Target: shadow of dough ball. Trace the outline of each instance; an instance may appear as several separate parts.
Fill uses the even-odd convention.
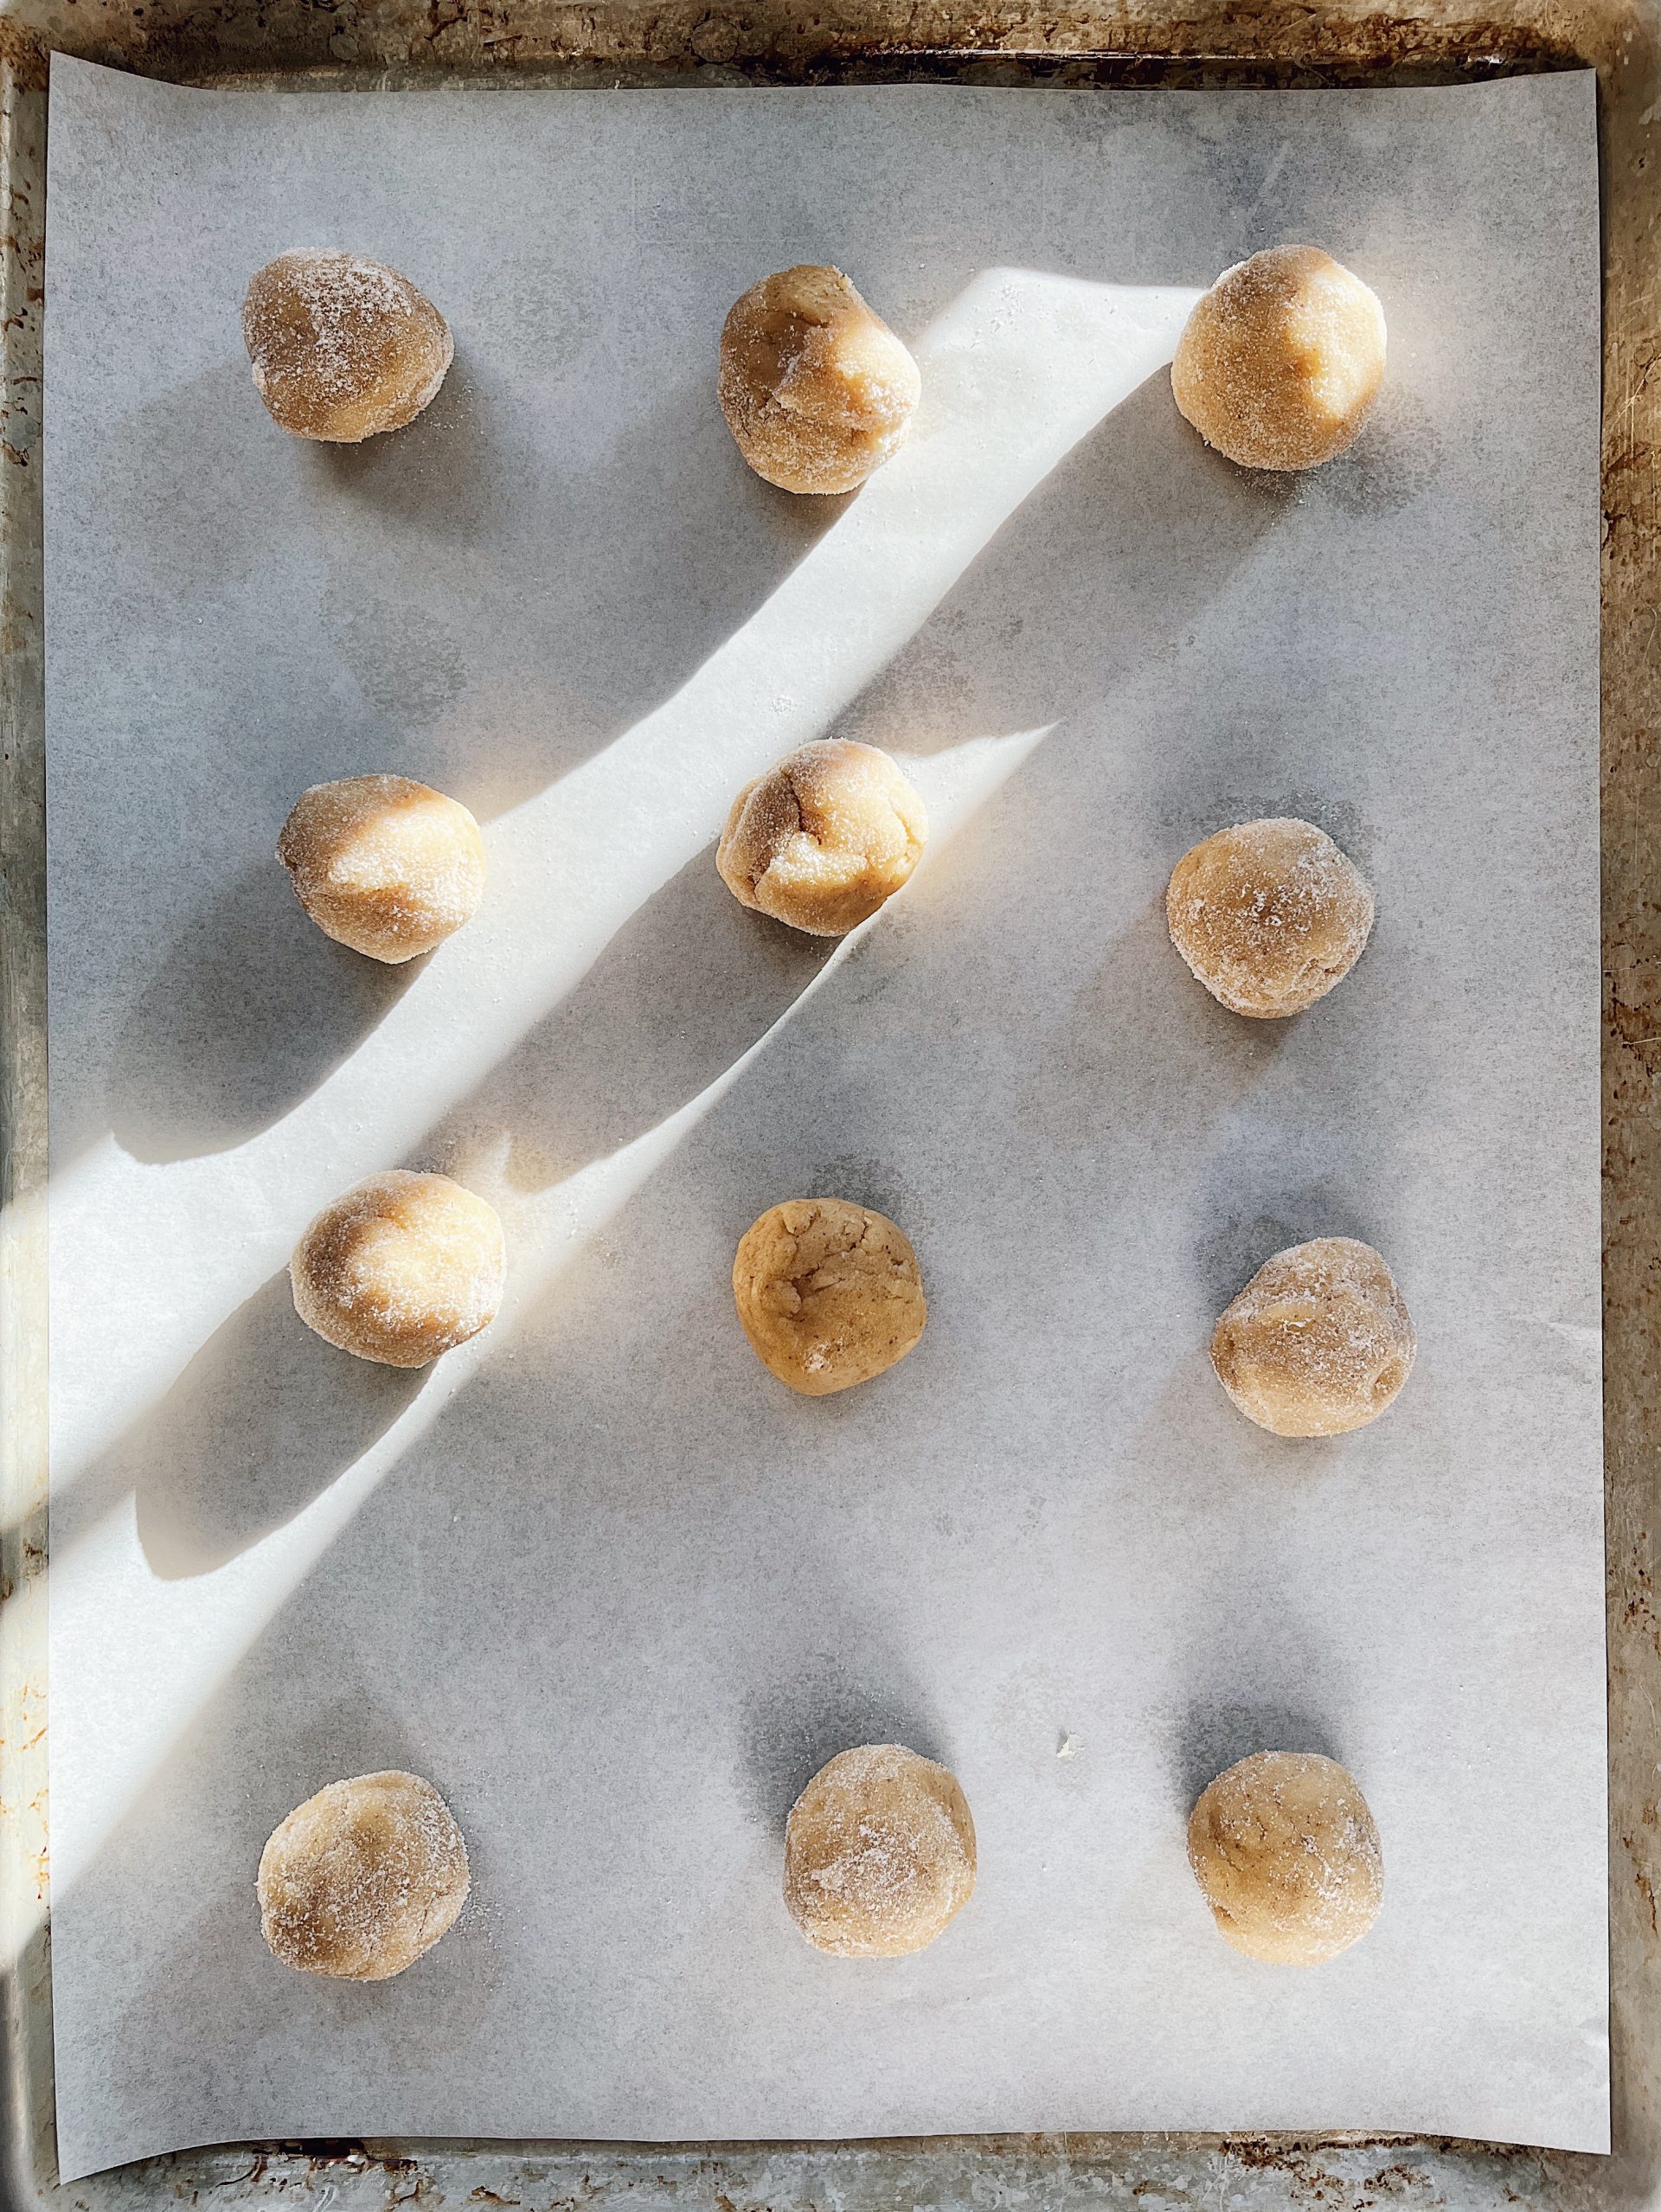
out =
[[[301,795],[284,824],[276,850],[305,910],[326,935],[369,958],[394,965],[428,952],[470,920],[484,896],[485,853],[478,823],[465,805],[421,784],[398,775],[369,774],[314,785]]]
[[[749,467],[773,484],[795,493],[836,494],[856,489],[902,444],[920,393],[920,374],[910,352],[842,273],[832,267],[803,265],[768,276],[743,293],[727,316],[720,343],[717,394],[732,434]]]
[[[1170,373],[1177,408],[1209,444],[1243,467],[1296,471],[1320,465],[1344,451],[1360,433],[1383,381],[1387,331],[1382,305],[1368,286],[1324,252],[1310,246],[1286,245],[1262,251],[1225,272],[1196,305],[1179,340]]]
[[[401,1973],[439,1940],[457,1919],[470,1889],[465,1843],[449,1810],[430,1783],[410,1774],[390,1770],[331,1783],[289,1814],[271,1836],[261,1856],[256,1884],[265,1940],[278,1959],[303,1972],[358,1981],[382,1980]]]
[[[476,1336],[495,1318],[506,1281],[504,1243],[500,1220],[490,1204],[443,1175],[393,1170],[361,1182],[317,1215],[297,1246],[289,1266],[294,1305],[301,1319],[324,1340],[358,1357],[397,1368],[418,1368]]]
[[[1235,1406],[1258,1426],[1285,1438],[1321,1437],[1349,1433],[1371,1423],[1394,1401],[1411,1372],[1416,1349],[1413,1323],[1388,1267],[1376,1249],[1354,1238],[1329,1236],[1286,1248],[1266,1262],[1217,1320],[1210,1350],[1214,1368]]]
[[[407,278],[383,264],[348,253],[308,248],[285,251],[256,272],[248,285],[242,308],[242,328],[256,388],[274,420],[292,435],[325,442],[352,443],[408,424],[437,394],[453,356],[453,339],[443,315]]]
[[[1264,1963],[1306,1966],[1335,1958],[1371,1929],[1382,1903],[1382,1866],[1377,1828],[1361,1791],[1346,1770],[1322,1754],[1271,1751],[1248,1756],[1211,1781],[1193,1808],[1187,1837],[1190,1863],[1222,1935],[1236,1949]]]
[[[806,1786],[787,1818],[784,1890],[786,1907],[806,1940],[825,1952],[849,1958],[897,1957],[918,1952],[934,1941],[973,1893],[977,1846],[972,1820],[960,1786],[947,1769],[901,1746],[875,1745],[847,1750],[830,1760]]]
[[[762,1215],[740,1241],[732,1281],[739,1318],[754,1351],[775,1376],[801,1395],[828,1395],[874,1378],[907,1356],[923,1334],[927,1308],[917,1260],[909,1241],[892,1221],[850,1202],[828,1198],[785,1202]]]
[[[818,935],[842,936],[873,914],[909,878],[922,854],[928,830],[922,799],[890,756],[877,748],[849,741],[824,740],[805,745],[743,789],[734,800],[717,849],[716,864],[722,879],[742,904],[798,929]]]
[[[1324,830],[1296,817],[1273,817],[1231,826],[1196,844],[1177,863],[1167,884],[1166,914],[1170,940],[1198,981],[1225,1007],[1253,1019],[1282,1018],[1301,1011],[1331,991],[1360,959],[1376,915],[1374,894],[1358,869]]]

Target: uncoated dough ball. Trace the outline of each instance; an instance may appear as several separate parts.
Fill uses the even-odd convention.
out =
[[[1366,1933],[1376,1919],[1382,1899],[1382,1867],[1377,1829],[1360,1789],[1344,1768],[1321,1754],[1269,1751],[1246,1757],[1211,1782],[1195,1805],[1188,1827],[1189,1861],[1221,1933],[1236,1949],[1263,1962],[1305,1966],[1332,1959]]]
[[[1195,976],[1226,1008],[1253,1018],[1279,1018],[1301,1011],[1334,988],[1361,957],[1374,920],[1374,894],[1358,869],[1324,830],[1296,817],[1272,817],[1225,828],[1194,847],[1179,861],[1169,881],[1165,907],[1171,940]]]
[[[1257,1425],[1283,1437],[1328,1436],[1354,1431],[1371,1422],[1392,1403],[1409,1376],[1415,1354],[1415,1335],[1409,1314],[1388,1266],[1377,1250],[1354,1238],[1329,1236],[1284,1249],[1264,1264],[1217,1320],[1210,1350],[1214,1368],[1236,1407]]]
[[[879,1214],[837,1198],[786,1201],[762,1215],[740,1241],[732,1279],[739,1317],[753,1350],[776,1377],[803,1395],[830,1395],[878,1375],[903,1358],[918,1343],[926,1324],[927,1309],[918,1263],[908,1240],[894,1222]]]
[[[718,395],[730,430],[745,459],[766,480],[793,493],[833,494],[856,489],[902,444],[920,393],[920,372],[906,347],[838,270],[803,264],[767,277],[745,292],[728,312],[721,338]]]
[[[456,1920],[470,1890],[469,1866],[464,1839],[446,1805],[430,1783],[411,1774],[389,1770],[331,1783],[288,1815],[273,1834],[261,1856],[256,1884],[265,1939],[277,1959],[301,1971],[360,1981],[385,1979],[403,1972],[442,1937]]]
[[[305,247],[283,253],[254,273],[245,295],[241,324],[256,387],[275,421],[293,435],[326,442],[351,443],[407,425],[434,399],[454,354],[452,336],[442,314],[415,286],[393,268],[359,255]]]
[[[841,1957],[896,1957],[920,1951],[937,1938],[972,1894],[976,1871],[976,1837],[969,1808],[956,1779],[944,1767],[899,1745],[877,1745],[850,1749],[831,1759],[808,1784],[788,1816],[783,1893],[788,1908],[807,1940],[821,1950]]]
[[[290,1270],[294,1305],[303,1322],[332,1344],[364,1359],[399,1368],[419,1368],[478,1333],[496,1317],[506,1278],[501,1221],[491,1205],[443,1175],[394,1170],[369,1177],[324,1209],[311,1223],[292,1255]]]
[[[465,805],[423,785],[398,775],[369,774],[312,786],[294,804],[279,836],[278,854],[308,915],[332,939],[384,964],[401,964],[430,951],[469,920],[481,901],[485,879],[485,854],[478,823]]]
[[[798,929],[820,935],[843,935],[872,914],[908,879],[921,856],[928,830],[921,798],[889,756],[877,748],[849,741],[817,741],[804,746],[741,791],[732,805],[717,850],[718,872],[741,903]]]
[[[1225,272],[1194,307],[1178,343],[1170,375],[1177,405],[1207,442],[1241,466],[1277,471],[1303,470],[1324,462],[1347,448],[1363,427],[1383,380],[1387,331],[1380,301],[1365,284],[1318,247],[1287,245],[1262,251]]]

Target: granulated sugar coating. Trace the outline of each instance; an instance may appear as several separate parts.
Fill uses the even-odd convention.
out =
[[[912,1351],[925,1329],[927,1308],[916,1255],[905,1234],[887,1217],[844,1200],[824,1198],[787,1202],[771,1208],[747,1230],[735,1255],[732,1285],[740,1320],[753,1350],[774,1375],[800,1395],[827,1395],[879,1375]]]
[[[1365,947],[1375,915],[1374,894],[1365,878],[1326,832],[1296,817],[1271,817],[1222,830],[1190,850],[1174,869],[1166,890],[1167,922],[1172,942],[1196,977],[1225,1007],[1252,1018],[1281,1018],[1302,1010],[1329,992],[1350,971]]]
[[[400,1368],[417,1368],[475,1336],[495,1318],[506,1280],[504,1244],[499,1217],[485,1202],[442,1175],[394,1170],[366,1179],[340,1197],[312,1220],[292,1255],[290,1271],[295,1307],[302,1320],[328,1342],[362,1358]]]
[[[470,920],[483,897],[486,869],[484,848],[476,819],[460,803],[401,775],[369,774],[312,786],[294,804],[279,835],[277,853],[306,913],[330,937],[370,958],[395,965],[427,952]]]
[[[717,870],[741,903],[805,933],[843,935],[875,912],[909,877],[921,856],[928,832],[922,799],[891,758],[878,748],[848,741],[825,740],[807,743],[742,790],[732,805],[717,850]]]
[[[331,1783],[288,1815],[272,1835],[261,1856],[256,1885],[266,1940],[277,1959],[302,1971],[352,1980],[382,1980],[401,1972],[436,1943],[453,1924],[469,1893],[470,1879],[465,1843],[449,1810],[429,1782],[406,1773],[387,1771]]]
[[[784,1893],[787,1907],[806,1940],[823,1951],[843,1957],[895,1957],[920,1951],[937,1938],[973,1892],[976,1868],[976,1836],[967,1805],[957,1780],[946,1768],[901,1746],[876,1745],[847,1750],[831,1760],[807,1785],[792,1811],[786,1825]]]
[[[1285,1437],[1330,1436],[1358,1429],[1378,1417],[1395,1398],[1411,1373],[1416,1341],[1410,1317],[1385,1260],[1372,1247],[1350,1237],[1312,1240],[1282,1251],[1267,1261],[1222,1315],[1215,1329],[1210,1354],[1217,1375],[1238,1408],[1260,1427]]]
[[[1286,244],[1261,252],[1227,271],[1194,307],[1178,343],[1170,374],[1177,407],[1209,444],[1242,466],[1294,471],[1318,465],[1345,450],[1363,426],[1383,379],[1387,330],[1381,304],[1365,284],[1319,248]]]
[[[407,425],[435,397],[453,356],[453,339],[443,315],[407,278],[383,264],[348,253],[306,248],[284,252],[255,272],[245,295],[241,324],[256,387],[275,421],[292,434],[321,441],[350,443]]]
[[[727,316],[720,343],[718,396],[733,435],[748,465],[768,482],[796,493],[839,494],[857,487],[902,444],[920,393],[920,374],[908,350],[840,271],[804,264],[769,276],[745,292]]]
[[[1377,1829],[1359,1787],[1344,1768],[1321,1754],[1272,1751],[1253,1754],[1228,1769],[1206,1788],[1192,1810],[1188,1830],[1189,1860],[1221,1933],[1235,1948],[1267,1963],[1307,1966],[1334,1958],[1367,1933],[1377,1917],[1382,1896],[1382,1866]]]

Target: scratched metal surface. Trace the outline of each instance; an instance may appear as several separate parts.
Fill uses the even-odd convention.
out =
[[[1292,2207],[1561,2212],[1661,2206],[1661,1618],[1651,1580],[1661,1503],[1661,643],[1658,461],[1661,455],[1661,0],[1071,0],[1064,11],[1029,0],[0,0],[0,1962],[16,1961],[0,1982],[0,2212],[131,2212],[160,2201],[371,2212],[401,2202],[566,2212],[894,2212],[1067,2207],[1069,2212],[1277,2212]],[[169,2157],[61,2188],[53,2159],[45,1675],[45,1007],[39,472],[46,54],[54,48],[180,80],[287,82],[367,91],[428,82],[719,83],[941,78],[1064,88],[1081,83],[1425,83],[1587,61],[1600,71],[1605,241],[1604,644],[1605,1285],[1615,2154],[1607,2159],[1400,2138],[1029,2137],[792,2147],[327,2144],[230,2148]]]

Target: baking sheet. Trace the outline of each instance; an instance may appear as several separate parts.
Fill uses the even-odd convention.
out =
[[[182,92],[59,61],[53,83],[47,438],[52,997],[54,1996],[63,2172],[218,2137],[412,2133],[676,2138],[1162,2126],[1399,2128],[1600,2148],[1606,2143],[1596,1023],[1596,197],[1590,75],[1424,93],[1263,95],[855,92],[324,97]],[[1389,396],[1363,445],[1307,484],[1250,478],[1203,452],[1173,415],[1163,368],[1195,290],[1259,243],[1306,234],[1363,270],[1392,320]],[[803,507],[747,476],[711,402],[710,352],[724,306],[757,272],[809,256],[842,263],[918,349],[927,399],[912,446],[856,499]],[[326,1779],[390,1763],[431,1775],[469,1834],[475,1900],[439,1951],[394,1984],[337,1989],[279,1970],[259,1944],[251,1876],[270,1826]],[[1357,1773],[1384,1833],[1388,1909],[1368,1942],[1318,1974],[1257,1969],[1215,1940],[1182,1859],[1186,1805],[1212,1771],[1267,1742],[1330,1750]],[[927,1954],[869,1970],[812,1954],[776,1896],[782,1815],[825,1755],[885,1736],[949,1760],[975,1809],[983,1869],[975,1903]],[[503,1209],[513,1282],[501,1321],[421,1380],[350,1362],[292,1320],[280,1270],[314,1206],[392,1161],[448,1167]],[[253,401],[234,321],[246,273],[286,244],[340,241],[395,261],[440,300],[459,341],[446,391],[410,432],[351,453],[290,444]],[[1162,939],[1164,875],[1194,837],[1266,810],[1323,821],[1373,876],[1381,919],[1355,977],[1293,1025],[1237,1023],[1190,984]],[[727,899],[709,851],[732,788],[794,741],[834,729],[906,755],[940,827],[915,883],[841,953],[790,939]],[[1210,1318],[1269,1250],[1336,1229],[1386,1250],[1419,1322],[1420,1366],[1389,1418],[1351,1439],[1287,1446],[1235,1417],[1205,1366]],[[493,885],[479,920],[414,973],[372,974],[303,922],[269,850],[305,783],[392,766],[452,790],[487,821]],[[807,1405],[755,1367],[729,1307],[731,1247],[765,1203],[824,1189],[881,1205],[917,1242],[932,1299],[924,1346],[871,1390]]]

